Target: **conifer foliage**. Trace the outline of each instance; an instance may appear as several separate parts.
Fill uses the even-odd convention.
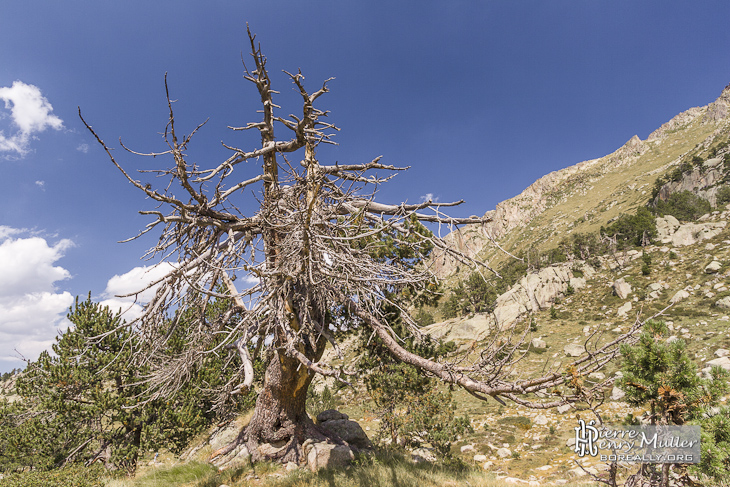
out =
[[[37,361],[31,363],[18,379],[16,389],[23,400],[0,404],[0,470],[9,471],[27,468],[39,470],[50,469],[74,462],[103,463],[108,468],[134,470],[141,451],[162,448],[177,452],[181,451],[190,439],[210,423],[214,416],[211,399],[201,392],[201,387],[220,387],[222,361],[211,361],[196,371],[187,385],[171,398],[148,400],[145,376],[148,371],[145,367],[128,367],[136,345],[134,331],[124,325],[121,316],[89,299],[84,302],[77,300],[67,317],[74,326],[57,338],[52,355],[44,351]],[[178,347],[184,344],[172,333],[167,347]]]
[[[702,377],[687,351],[685,342],[680,339],[668,341],[668,329],[663,321],[648,321],[636,345],[624,345],[621,351],[623,356],[622,371],[623,375],[617,383],[626,393],[624,400],[633,406],[649,406],[650,411],[647,419],[651,424],[666,425],[698,424],[702,425],[701,452],[701,463],[693,469],[696,474],[718,480],[730,478],[730,459],[723,449],[730,439],[730,426],[728,409],[721,410],[715,409],[722,395],[728,393],[730,373],[720,367],[713,367],[708,378]],[[664,464],[660,472],[653,465],[645,464],[634,477],[649,479],[655,485],[669,485],[669,464]]]

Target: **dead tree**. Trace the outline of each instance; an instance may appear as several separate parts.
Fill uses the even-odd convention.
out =
[[[486,348],[476,360],[449,363],[421,357],[405,349],[380,311],[393,291],[403,286],[422,287],[435,279],[427,266],[373,257],[386,236],[418,257],[433,247],[473,267],[488,267],[449,247],[444,241],[429,232],[414,232],[414,221],[453,226],[485,223],[488,219],[447,217],[441,210],[457,203],[382,204],[374,200],[374,188],[405,168],[382,164],[380,156],[368,163],[323,165],[316,158],[317,145],[330,142],[337,128],[326,120],[327,113],[314,105],[328,91],[327,82],[311,94],[305,87],[301,72],[286,74],[303,100],[299,115],[279,116],[264,56],[249,31],[254,70],[245,67],[245,78],[256,86],[261,99],[263,119],[231,130],[260,132],[260,146],[250,150],[227,146],[232,155],[214,168],[202,168],[187,161],[185,152],[196,129],[189,135],[179,136],[168,91],[169,120],[164,135],[169,149],[159,153],[130,153],[172,159],[171,168],[154,171],[169,182],[158,189],[134,179],[115,158],[111,150],[84,120],[85,124],[129,182],[158,204],[158,209],[139,212],[156,217],[136,238],[153,230],[161,231],[159,241],[147,254],[173,264],[169,273],[149,286],[156,286],[156,296],[145,306],[143,315],[132,323],[147,345],[144,357],[157,368],[153,380],[160,395],[170,392],[184,382],[196,361],[227,346],[239,350],[244,378],[238,389],[250,388],[253,382],[252,351],[266,361],[265,376],[252,419],[227,451],[244,442],[254,460],[302,461],[304,440],[332,441],[309,418],[305,411],[306,392],[315,373],[344,380],[353,372],[345,366],[335,367],[321,360],[328,342],[337,350],[342,331],[362,326],[378,337],[394,357],[448,383],[460,386],[479,398],[500,397],[531,407],[550,408],[576,400],[585,390],[546,399],[547,392],[601,367],[618,353],[618,345],[627,335],[607,344],[573,363],[570,375],[551,368],[541,377],[510,381],[517,343],[505,353],[504,346]],[[183,328],[189,346],[184,354],[172,358],[162,353],[172,327]],[[231,298],[234,304],[219,320],[208,321],[205,310],[212,298]],[[257,212],[244,216],[238,198],[257,185],[260,189]],[[254,276],[259,282],[248,289],[235,289],[235,274]],[[256,175],[242,176],[244,163],[262,162],[261,169]],[[258,449],[264,443],[279,445],[280,449]],[[180,319],[184,309],[198,320]],[[287,137],[279,138],[274,129],[283,130]],[[415,330],[413,322],[404,311],[405,320]],[[347,323],[336,317],[349,316]]]

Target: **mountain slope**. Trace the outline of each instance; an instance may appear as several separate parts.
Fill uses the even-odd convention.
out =
[[[489,242],[493,239],[509,252],[515,253],[534,245],[541,249],[553,248],[561,239],[570,234],[595,231],[620,214],[627,213],[649,201],[656,178],[669,171],[683,160],[694,155],[706,156],[712,147],[727,140],[730,130],[730,85],[727,85],[718,99],[706,106],[692,108],[679,114],[656,130],[644,142],[636,135],[613,153],[598,159],[588,160],[543,176],[517,196],[502,202],[484,215],[493,220],[479,228],[472,226],[451,233],[446,237],[451,244],[471,256],[477,256],[494,264],[504,259],[505,255]],[[433,269],[439,277],[446,278],[454,274],[458,267],[455,261],[440,254],[433,258]]]

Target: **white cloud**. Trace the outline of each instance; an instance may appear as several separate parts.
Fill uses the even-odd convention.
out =
[[[122,310],[124,319],[131,321],[142,314],[142,306],[151,300],[155,294],[157,286],[152,287],[141,292],[136,296],[126,297],[119,297],[140,291],[172,270],[173,265],[169,263],[162,263],[157,265],[136,267],[124,274],[113,276],[108,282],[104,295],[105,299],[100,304],[108,306],[114,312]]]
[[[66,329],[70,324],[65,316],[74,299],[70,292],[58,292],[54,283],[71,278],[69,271],[55,264],[74,243],[64,238],[51,246],[44,238],[36,237],[20,238],[29,231],[0,225],[0,367],[7,363],[7,368],[22,365],[18,358],[18,353],[31,360],[35,360],[42,350],[49,348],[59,331]]]
[[[434,202],[434,203],[439,201],[439,197],[434,197],[434,193],[428,193],[420,197],[421,202],[425,202],[429,201]]]
[[[27,231],[26,229],[18,229],[6,226],[4,226],[0,225],[0,241],[3,241],[8,237],[15,234],[23,233]]]
[[[123,319],[130,321],[140,316],[143,311],[143,306],[152,300],[159,286],[156,285],[139,293],[151,283],[163,277],[174,268],[175,264],[165,262],[154,266],[144,266],[136,267],[121,275],[115,275],[109,279],[100,305],[108,306],[114,313],[121,311]],[[237,276],[236,284],[241,280],[244,290],[260,283],[259,277],[249,274]],[[125,297],[124,295],[138,292],[138,295]],[[243,291],[239,286],[238,292]]]
[[[11,87],[0,87],[0,100],[4,101],[5,110],[9,110],[13,125],[14,132],[6,136],[4,131],[0,129],[0,152],[14,152],[21,156],[27,154],[33,134],[45,131],[48,127],[58,130],[63,129],[63,121],[52,113],[53,107],[42,94],[39,88],[33,85],[26,84],[21,81],[14,81]]]
[[[54,282],[70,278],[70,273],[64,268],[52,265],[53,263],[62,257],[67,249],[74,245],[69,239],[63,239],[53,246],[49,246],[45,239],[38,237],[16,239],[6,238],[0,245],[0,296],[22,296],[29,293],[50,292],[54,289]]]
[[[108,306],[110,310],[114,313],[120,312],[125,320],[129,322],[137,318],[142,315],[143,309],[142,305],[126,298],[118,298],[114,297],[105,299],[99,302],[103,306]]]
[[[41,190],[45,191],[45,181],[39,180],[37,181],[35,181],[35,183]]]
[[[252,274],[248,274],[241,278],[243,283],[247,285],[247,288],[260,284],[260,278]]]
[[[76,149],[76,150],[81,152],[85,154],[88,153],[89,147],[89,145],[85,143],[81,143]]]

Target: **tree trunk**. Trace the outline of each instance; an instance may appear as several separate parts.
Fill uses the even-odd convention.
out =
[[[252,461],[271,460],[301,464],[305,458],[302,445],[308,437],[324,442],[327,438],[314,424],[305,411],[307,391],[313,377],[309,370],[296,360],[277,352],[267,367],[263,388],[257,400],[254,413],[249,424],[242,433],[244,441],[252,457]],[[263,446],[268,443],[271,447]]]
[[[297,360],[286,355],[282,349],[277,349],[267,366],[262,389],[257,399],[254,413],[248,425],[243,429],[234,442],[213,453],[212,459],[220,457],[234,450],[238,445],[245,444],[254,462],[268,460],[284,463],[291,462],[301,464],[306,460],[303,444],[308,438],[318,442],[327,442],[341,444],[342,440],[319,428],[308,415],[305,408],[308,389],[314,376],[312,372]],[[311,336],[307,346],[300,349],[313,363],[321,359],[327,340],[320,336],[318,340]]]

